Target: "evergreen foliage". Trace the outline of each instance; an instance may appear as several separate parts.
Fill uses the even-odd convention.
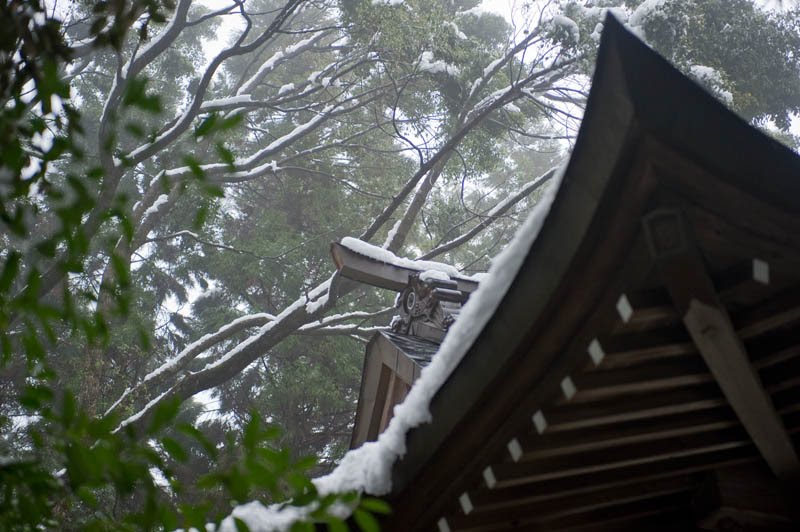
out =
[[[564,158],[577,131],[602,19],[608,7],[625,19],[640,13],[634,28],[653,46],[749,120],[794,143],[789,124],[800,109],[800,11],[768,12],[747,1],[592,1],[530,2],[517,26],[477,8],[478,0],[407,0],[401,3],[366,0],[250,0],[207,8],[187,1],[73,2],[54,11],[37,0],[0,5],[0,17],[9,27],[0,41],[0,528],[172,529],[220,521],[235,504],[254,499],[315,508],[307,519],[340,530],[339,504],[354,514],[350,523],[370,531],[386,505],[354,494],[319,495],[307,477],[327,472],[347,449],[365,342],[391,315],[394,295],[358,287],[332,273],[329,242],[356,235],[402,255],[447,261],[466,273],[484,272],[542,191],[536,180]]]

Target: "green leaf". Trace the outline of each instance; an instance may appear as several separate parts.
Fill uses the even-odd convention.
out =
[[[131,281],[129,266],[127,261],[117,253],[113,253],[111,256],[111,264],[119,284],[123,287],[129,286]]]
[[[171,423],[177,416],[181,403],[180,399],[177,397],[172,397],[161,401],[155,408],[153,412],[152,417],[147,433],[153,435]]]
[[[163,437],[161,440],[161,444],[165,451],[174,459],[179,462],[186,462],[188,459],[188,454],[181,444],[175,439],[168,437]]]
[[[204,192],[209,196],[217,198],[225,198],[225,191],[221,186],[217,185],[213,185],[209,184],[209,185],[204,186]]]
[[[238,532],[250,532],[250,529],[248,525],[241,519],[237,517],[233,517],[236,528]]]
[[[61,420],[62,424],[65,428],[69,428],[73,423],[76,417],[77,405],[73,394],[69,390],[65,390],[63,394],[62,403],[62,413]]]
[[[162,108],[159,95],[153,94],[147,94],[147,85],[149,81],[144,75],[136,78],[129,80],[122,102],[123,106],[135,107],[144,111],[156,114],[161,112]]]
[[[198,208],[195,214],[195,216],[192,222],[192,228],[195,230],[200,230],[207,220],[209,215],[209,208],[206,203],[202,203]]]
[[[1,275],[0,273],[0,293],[4,293],[8,292],[20,269],[21,259],[21,254],[13,249],[7,256]]]
[[[332,532],[348,532],[348,528],[342,521],[337,518],[331,518],[326,524],[329,531]]]
[[[332,532],[348,532],[348,528],[339,518],[332,517],[326,524],[329,531]]]
[[[361,509],[356,509],[353,514],[353,517],[362,532],[380,532],[380,525],[373,515]]]
[[[372,513],[387,514],[391,514],[391,508],[389,504],[384,501],[380,499],[365,497],[360,502],[360,507]]]
[[[235,157],[232,151],[225,146],[222,142],[216,143],[216,151],[222,161],[228,166],[230,170],[235,170]]]
[[[206,118],[202,120],[195,130],[194,134],[195,138],[199,138],[208,134],[213,131],[218,120],[219,116],[217,113],[210,113]]]
[[[193,176],[199,180],[205,180],[205,173],[202,168],[199,160],[194,157],[190,155],[186,155],[183,159],[184,164],[188,166]]]
[[[34,410],[40,409],[51,402],[53,398],[53,391],[49,387],[42,385],[28,385],[20,396],[18,401],[25,407]]]
[[[204,449],[212,460],[216,460],[218,452],[213,443],[199,429],[188,423],[181,423],[175,428],[180,432],[196,440]]]
[[[135,138],[140,139],[144,138],[146,136],[146,132],[144,128],[141,124],[134,122],[127,122],[124,126],[124,128],[129,134]]]
[[[240,114],[235,114],[230,116],[229,116],[223,120],[219,127],[220,131],[230,130],[234,128],[240,124],[243,120],[243,116]]]
[[[91,489],[86,486],[80,486],[76,491],[76,493],[81,500],[91,508],[95,508],[98,506],[98,502],[97,498]]]

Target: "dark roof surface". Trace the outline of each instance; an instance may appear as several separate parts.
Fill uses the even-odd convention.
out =
[[[398,334],[383,330],[380,334],[399,350],[416,362],[419,366],[424,367],[429,364],[439,348],[439,344],[433,342],[422,338],[411,336]]]

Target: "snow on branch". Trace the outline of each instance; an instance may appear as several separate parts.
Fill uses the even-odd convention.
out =
[[[128,61],[122,68],[122,73],[125,78],[130,78],[135,76],[148,65],[160,54],[170,46],[185,28],[187,20],[187,16],[192,3],[192,0],[181,0],[166,26]]]
[[[330,33],[330,31],[320,31],[305,39],[291,45],[282,50],[275,53],[262,64],[253,76],[246,80],[236,92],[237,96],[249,94],[262,79],[279,64],[309,49],[321,39]]]
[[[212,370],[223,365],[228,361],[237,357],[242,353],[247,351],[250,346],[258,343],[261,338],[267,334],[275,327],[285,321],[299,310],[305,310],[307,314],[311,314],[320,308],[308,309],[321,301],[327,303],[328,297],[328,292],[333,278],[327,280],[308,292],[304,297],[299,298],[293,303],[286,308],[272,320],[264,325],[254,334],[227,352],[217,360],[206,365],[204,371]]]
[[[449,241],[438,245],[433,249],[423,255],[421,258],[426,259],[440,255],[465,243],[472,239],[520,201],[527,197],[546,183],[550,181],[557,171],[557,167],[549,170],[537,178],[527,183],[521,187],[515,192],[510,193],[504,200],[498,203],[487,212],[485,214],[483,219],[474,227],[465,233]]]
[[[529,47],[539,36],[541,30],[537,29],[532,31],[523,39],[501,57],[494,60],[488,65],[484,69],[481,76],[474,80],[466,100],[467,103],[471,102],[474,97],[483,89],[500,69],[504,67],[515,55]],[[461,112],[464,117],[469,107],[465,105],[465,110]]]
[[[357,311],[340,314],[336,314],[324,317],[317,321],[309,323],[301,327],[301,330],[311,330],[324,327],[328,327],[353,320],[359,320],[363,321],[380,317],[391,313],[395,311],[395,307],[387,307],[375,312],[371,312]]]
[[[262,159],[277,152],[300,137],[316,128],[325,121],[342,109],[338,106],[328,105],[319,113],[309,120],[297,126],[290,132],[274,140],[268,145],[245,159],[237,160],[235,164],[239,167],[246,167],[256,163]]]
[[[152,156],[177,139],[182,133],[186,131],[200,112],[207,90],[217,72],[218,68],[228,59],[255,51],[277,35],[290,16],[297,10],[303,0],[288,0],[283,7],[279,10],[270,24],[259,36],[247,44],[242,44],[250,30],[249,24],[232,46],[221,51],[213,58],[202,74],[195,90],[190,96],[190,102],[189,106],[152,140],[130,151],[124,159],[130,164],[136,164]]]
[[[389,330],[389,326],[379,326],[365,327],[354,324],[342,324],[323,327],[313,327],[303,326],[299,328],[297,334],[302,335],[324,336],[339,335],[354,336],[352,335],[365,336],[370,336],[375,333],[381,331]]]
[[[224,98],[220,98],[203,102],[200,107],[200,112],[204,113],[217,111],[234,109],[249,106],[260,106],[262,104],[253,100],[249,94],[245,94]]]
[[[445,73],[451,76],[457,76],[459,73],[459,68],[442,60],[438,60],[434,58],[433,52],[429,51],[423,51],[419,58],[417,65],[420,71],[432,73]]]
[[[134,400],[145,392],[150,391],[154,386],[170,379],[174,379],[178,372],[185,368],[192,360],[205,351],[238,333],[251,327],[260,326],[276,319],[274,315],[263,313],[258,313],[240,317],[228,323],[212,333],[208,333],[187,346],[175,356],[169,359],[153,371],[145,376],[142,380],[132,388],[128,388],[122,395],[106,412],[106,416],[115,410],[126,400]]]
[[[200,165],[200,170],[210,176],[221,174],[225,174],[224,182],[234,182],[241,181],[269,173],[275,173],[280,169],[274,159],[267,162],[262,161],[286,148],[299,139],[315,130],[328,120],[343,113],[350,111],[356,106],[345,107],[341,105],[328,105],[321,111],[305,122],[298,125],[291,131],[274,140],[267,146],[246,157],[238,159],[234,162],[234,168],[227,164],[221,163],[212,163]],[[194,175],[194,170],[187,166],[169,169],[164,174],[171,179],[178,179]]]
[[[552,18],[551,23],[567,32],[573,42],[577,43],[579,41],[580,31],[576,22],[570,18],[563,15],[557,14]]]
[[[155,408],[162,400],[166,396],[170,390],[166,390],[146,404],[143,408],[122,421],[112,433],[117,433],[125,427],[134,423],[141,419]],[[114,405],[119,405],[119,400],[116,404]]]
[[[144,220],[153,215],[165,204],[169,201],[169,196],[166,194],[161,194],[144,212],[141,219]]]

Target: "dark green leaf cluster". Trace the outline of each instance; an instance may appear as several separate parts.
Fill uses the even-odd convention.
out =
[[[159,304],[169,293],[185,299],[185,286],[159,271],[157,262],[133,269],[129,252],[136,235],[129,194],[133,186],[120,175],[131,167],[119,148],[130,139],[153,140],[152,126],[174,102],[157,91],[147,72],[128,80],[100,146],[93,146],[86,131],[98,125],[80,117],[98,110],[89,100],[80,114],[70,102],[76,86],[65,73],[71,63],[89,50],[124,49],[131,24],[139,20],[139,38],[144,39],[151,24],[165,23],[164,9],[172,9],[170,1],[147,0],[138,2],[94,2],[87,6],[85,44],[66,45],[60,21],[50,16],[39,1],[2,3],[0,17],[10,28],[0,36],[0,336],[0,530],[61,529],[118,530],[198,528],[220,520],[231,511],[231,503],[259,499],[313,507],[306,520],[341,529],[343,522],[329,511],[333,506],[351,508],[364,528],[374,530],[372,513],[386,510],[378,501],[359,501],[357,494],[319,496],[307,477],[316,460],[295,458],[277,444],[280,432],[253,415],[243,422],[243,435],[219,433],[211,438],[196,427],[196,416],[187,416],[177,399],[162,401],[148,416],[147,428],[137,431],[132,423],[121,427],[118,415],[99,415],[109,405],[99,381],[114,382],[145,371]],[[178,187],[178,204],[191,213],[196,230],[219,212],[217,200],[225,196],[220,186],[209,181],[192,149],[177,157],[191,170],[192,178]],[[241,124],[241,117],[209,114],[195,126],[194,141],[211,141],[219,159],[232,167],[235,157],[222,138]],[[101,159],[123,158],[113,169]],[[100,291],[92,280],[102,271]],[[191,463],[194,475],[180,475]],[[177,328],[188,326],[173,316]]]
[[[77,404],[73,395],[66,391],[56,400],[54,392],[44,381],[28,386],[21,398],[22,403],[41,418],[31,436],[31,447],[22,457],[0,461],[0,527],[4,530],[52,529],[116,530],[171,530],[178,527],[204,529],[208,523],[217,524],[230,512],[230,507],[215,507],[214,496],[219,493],[234,504],[255,499],[289,501],[283,504],[312,508],[294,529],[300,530],[313,529],[313,523],[327,523],[331,530],[342,530],[341,508],[350,508],[363,530],[377,530],[372,513],[387,513],[385,504],[353,494],[319,496],[306,474],[315,463],[313,458],[294,460],[287,451],[276,448],[272,443],[281,431],[274,426],[264,426],[256,415],[252,416],[240,437],[228,433],[229,444],[221,450],[193,425],[178,421],[179,402],[167,401],[158,406],[144,434],[138,434],[129,426],[115,430],[118,421],[112,417],[97,418],[90,416]],[[175,475],[174,468],[190,460],[190,452],[201,452],[212,466],[210,471],[199,476],[194,487],[207,495],[191,502],[182,501],[181,494],[187,489]]]

